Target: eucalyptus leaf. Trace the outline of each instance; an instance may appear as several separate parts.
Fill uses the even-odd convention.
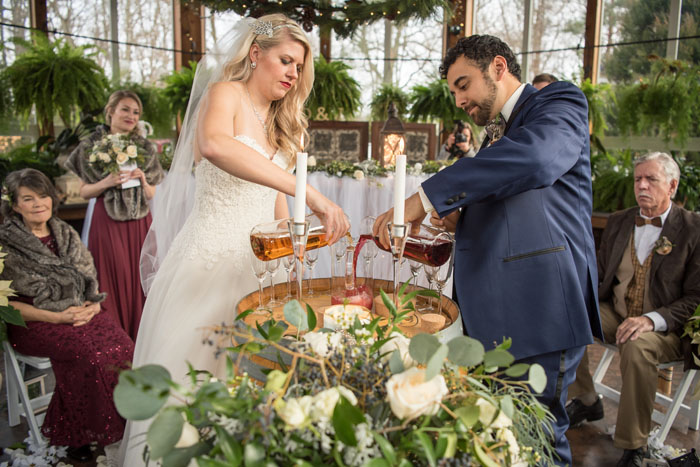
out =
[[[530,367],[528,377],[528,382],[534,391],[539,394],[543,392],[546,387],[547,381],[547,377],[545,371],[541,365],[537,364],[532,364]]]
[[[232,437],[228,432],[219,425],[214,426],[219,441],[218,445],[229,463],[225,465],[236,466],[240,465],[243,459],[243,449],[239,442]]]
[[[455,410],[455,414],[459,417],[459,419],[466,427],[470,428],[475,425],[479,418],[480,411],[479,406],[473,405],[459,407]]]
[[[508,351],[496,348],[485,353],[483,361],[485,367],[507,367],[513,363],[514,357]]]
[[[147,365],[136,369],[123,371],[119,376],[119,382],[115,388],[114,393],[115,405],[120,415],[129,420],[145,420],[154,416],[166,402],[170,393],[169,381],[171,376],[166,369],[159,365]]]
[[[186,448],[176,448],[164,455],[161,461],[163,467],[188,467],[192,458],[200,456],[208,452],[209,446],[205,443],[201,442]]]
[[[366,422],[364,416],[361,410],[351,404],[345,397],[341,395],[334,409],[332,417],[332,423],[338,439],[348,446],[357,446],[357,441],[354,429],[355,425]]]
[[[517,363],[512,366],[506,369],[505,372],[506,375],[512,378],[517,378],[523,375],[527,372],[529,368],[529,364],[521,363]]]
[[[510,395],[506,395],[501,398],[500,403],[500,407],[503,412],[511,419],[515,418],[514,417],[515,410],[512,397]]]
[[[448,346],[444,344],[441,344],[430,358],[426,367],[425,378],[426,382],[431,380],[440,373],[448,354],[449,350]]]
[[[482,343],[476,339],[466,336],[458,336],[449,341],[447,345],[449,349],[448,358],[453,364],[460,366],[471,367],[480,364],[483,360],[485,351]]]
[[[422,333],[412,337],[409,346],[409,355],[417,362],[424,365],[426,364],[441,345],[437,337],[429,334]]]
[[[181,436],[184,423],[184,420],[180,412],[175,409],[170,408],[159,413],[147,431],[147,442],[150,449],[150,454],[153,459],[159,459],[164,456],[167,452],[171,451]]]
[[[389,365],[391,373],[396,374],[402,373],[405,369],[401,355],[400,351],[397,349],[393,351],[389,361]]]
[[[283,309],[285,320],[300,331],[304,331],[309,329],[306,311],[305,309],[298,300],[294,299],[286,303]]]

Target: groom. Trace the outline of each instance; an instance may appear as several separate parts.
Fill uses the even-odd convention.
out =
[[[457,106],[463,108],[478,125],[485,125],[488,136],[475,158],[461,159],[424,182],[418,192],[405,201],[406,222],[421,222],[427,213],[433,213],[437,224],[456,229],[456,244],[454,285],[466,333],[482,342],[487,349],[509,336],[513,343],[511,351],[519,362],[542,364],[547,374],[547,387],[539,399],[556,417],[553,442],[562,465],[571,464],[571,455],[565,433],[568,423],[565,407],[568,385],[572,382],[585,346],[601,335],[597,303],[597,276],[591,222],[592,205],[587,104],[584,94],[571,83],[556,82],[539,91],[532,86],[520,83],[520,68],[510,48],[497,37],[475,35],[461,40],[445,55],[440,71],[446,79]],[[373,231],[388,245],[387,224],[393,215],[390,211],[377,218]]]

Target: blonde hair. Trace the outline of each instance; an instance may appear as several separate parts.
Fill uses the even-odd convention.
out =
[[[251,64],[249,52],[252,45],[256,44],[264,51],[276,46],[289,38],[298,42],[304,47],[305,56],[297,82],[283,98],[272,102],[270,109],[270,119],[272,123],[269,127],[267,133],[268,142],[275,148],[288,155],[290,159],[290,166],[295,163],[296,152],[300,150],[300,135],[307,139],[308,135],[306,131],[308,124],[307,119],[303,112],[305,102],[311,91],[314,78],[314,67],[311,46],[306,35],[298,24],[282,14],[272,14],[258,18],[258,22],[269,22],[272,27],[272,38],[265,34],[256,34],[252,26],[240,50],[229,62],[224,65],[220,81],[238,81],[247,82],[251,77],[253,71]]]
[[[104,109],[105,117],[105,121],[107,125],[111,125],[111,115],[122,100],[128,98],[133,99],[137,104],[139,108],[139,112],[142,113],[143,111],[143,106],[141,100],[135,92],[128,90],[118,90],[111,94],[106,105]]]

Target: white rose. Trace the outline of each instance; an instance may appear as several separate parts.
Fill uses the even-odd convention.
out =
[[[293,429],[300,428],[306,425],[310,422],[310,413],[313,402],[313,398],[310,396],[304,396],[300,398],[293,398],[285,402],[280,399],[278,399],[281,403],[274,405],[277,413],[285,422],[289,428]]]
[[[182,432],[179,439],[174,447],[177,448],[184,448],[192,446],[198,442],[199,442],[199,434],[198,430],[194,426],[187,422],[185,422],[182,428]]]
[[[355,170],[353,174],[353,178],[357,180],[362,180],[366,177],[365,176],[363,171],[358,169],[359,170]]]
[[[103,162],[108,163],[111,161],[111,157],[107,153],[103,152],[101,152],[97,154],[97,157]]]
[[[480,409],[479,420],[483,426],[493,428],[493,429],[506,428],[512,425],[512,421],[504,412],[500,410],[491,403],[483,398],[479,398],[476,403],[476,406]],[[499,414],[496,416],[496,411]]]
[[[137,147],[134,145],[128,145],[126,149],[126,153],[130,158],[134,158],[138,156]]]
[[[125,153],[123,152],[119,152],[118,154],[117,152],[116,160],[119,165],[121,165],[125,163],[129,160],[129,156]]]
[[[416,362],[412,358],[409,353],[410,340],[403,335],[397,332],[392,332],[390,335],[391,340],[382,345],[380,349],[380,354],[386,354],[384,358],[387,362],[390,358],[395,350],[399,351],[405,369],[415,366]]]
[[[415,172],[419,174],[422,172],[422,164],[418,162],[418,163],[415,164],[414,167]]]
[[[429,381],[425,381],[425,370],[413,367],[403,372],[393,375],[386,384],[387,396],[393,413],[400,419],[413,419],[422,415],[434,415],[439,409],[441,400],[449,392],[443,377],[440,373]]]
[[[324,358],[329,352],[328,345],[328,340],[327,333],[312,332],[308,332],[302,337],[311,347],[314,353]]]
[[[97,158],[97,154],[95,153],[91,153],[89,157],[89,162],[92,163],[96,162]]]
[[[113,151],[116,155],[117,154],[121,152],[122,152],[122,150],[121,146],[117,145],[118,144],[113,144],[112,147],[112,153]]]
[[[317,163],[317,162],[314,156],[309,156],[307,159],[307,167],[315,167]]]
[[[315,395],[313,399],[312,415],[315,420],[329,420],[332,416],[335,407],[339,400],[341,395],[343,396],[353,405],[357,405],[357,400],[354,394],[348,389],[342,386],[335,387],[325,390]]]

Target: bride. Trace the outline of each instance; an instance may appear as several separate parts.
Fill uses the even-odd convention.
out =
[[[285,194],[294,195],[296,178],[290,173],[307,124],[302,107],[311,89],[314,75],[312,51],[306,35],[296,23],[281,14],[263,16],[257,20],[243,19],[199,64],[173,165],[155,200],[153,223],[142,254],[142,279],[147,296],[134,354],[133,367],[156,363],[167,368],[175,381],[184,382],[188,370],[187,361],[196,369],[208,371],[220,378],[225,377],[225,357],[215,358],[215,349],[202,344],[202,328],[233,320],[236,303],[255,288],[257,283],[248,264],[249,236],[252,226],[288,216]],[[348,230],[349,224],[342,210],[312,187],[307,185],[307,204],[323,221],[334,243]],[[125,466],[140,465],[147,422],[135,422],[127,426]],[[193,165],[195,184],[190,183]]]

